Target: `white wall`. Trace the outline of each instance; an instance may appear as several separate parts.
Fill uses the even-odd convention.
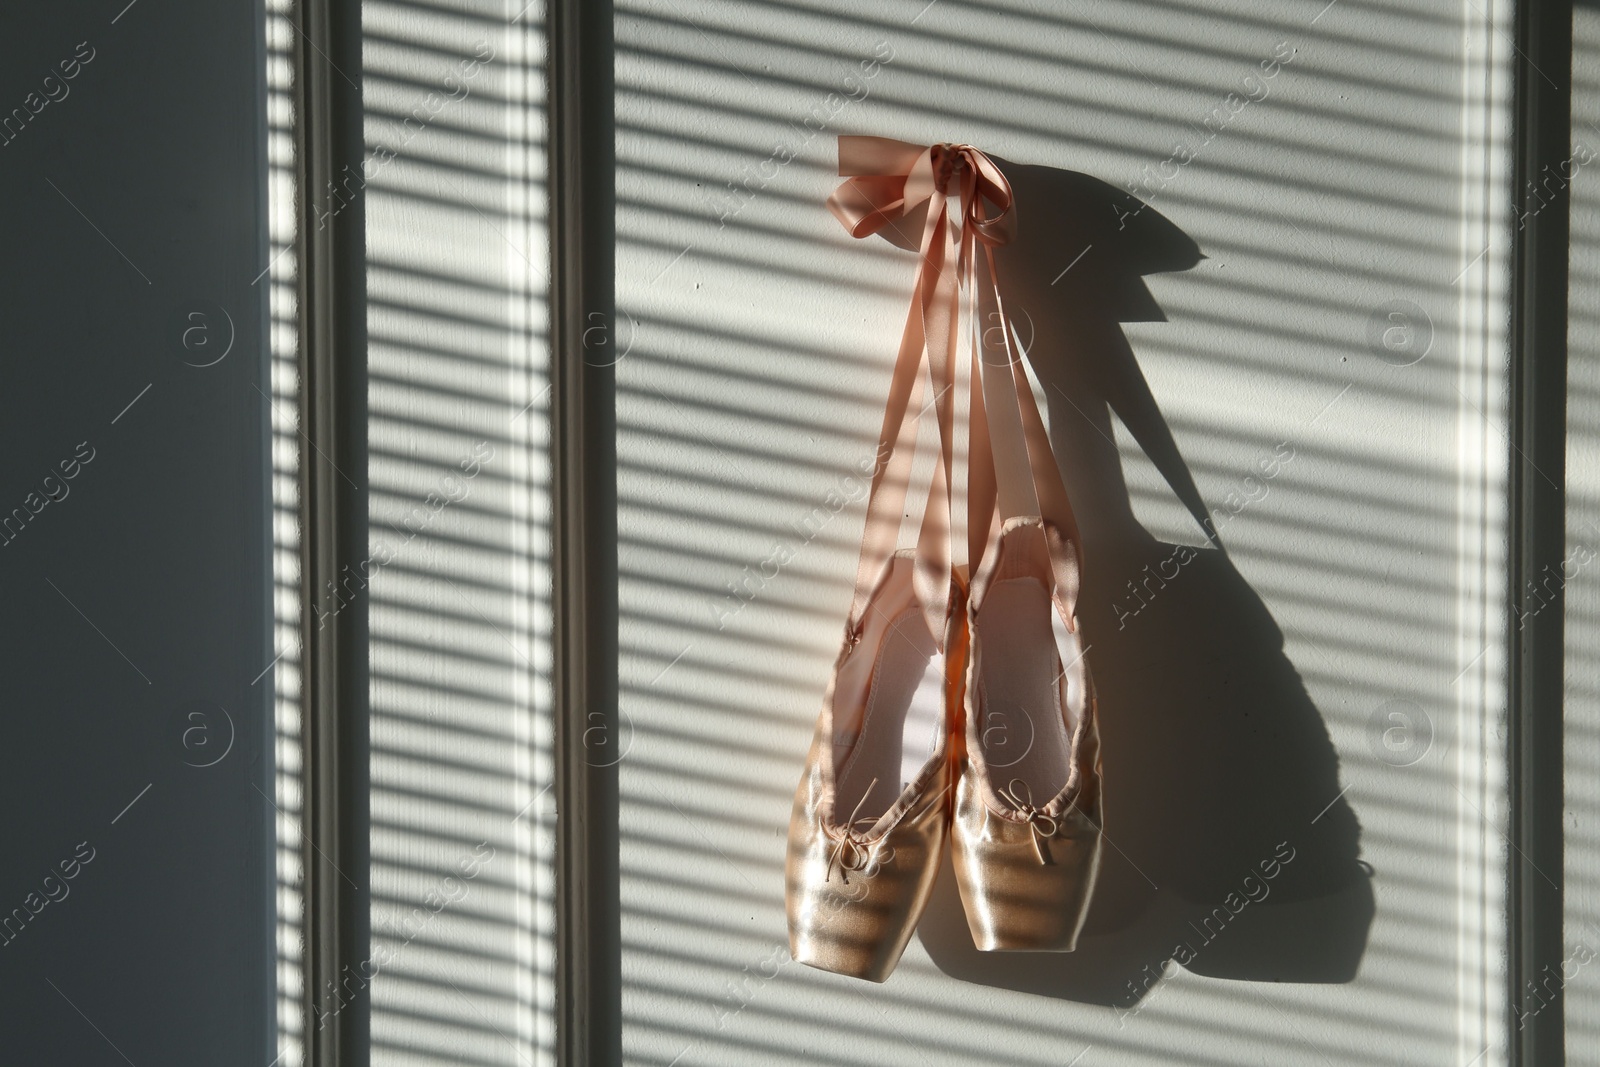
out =
[[[1500,1062],[1501,721],[1504,234],[1504,125],[1509,32],[1503,5],[1359,2],[1279,6],[1129,2],[968,4],[630,0],[617,5],[618,309],[632,346],[618,369],[622,696],[633,744],[620,768],[625,1046],[629,1063],[1454,1064]],[[1090,543],[1086,625],[1097,650],[1106,746],[1108,865],[1082,948],[1074,956],[983,959],[971,950],[946,880],[898,972],[877,988],[789,962],[782,911],[784,836],[792,793],[848,605],[862,507],[850,502],[810,541],[793,530],[871,449],[914,260],[880,242],[852,242],[827,212],[837,132],[971,142],[1000,156],[1126,186],[1164,162],[1231,93],[1254,95],[1186,165],[1165,167],[1142,224],[1118,231],[1105,188],[1048,172],[1017,172],[1025,248],[1013,253],[1013,281],[1037,325],[1036,368]],[[1158,444],[1163,421],[1121,399],[1138,382],[1104,320],[1159,318],[1140,306],[1140,260],[1164,319],[1124,327],[1181,459],[1219,522],[1232,564],[1207,551],[1120,630],[1127,581],[1200,533],[1162,474],[1183,482],[1172,456],[1148,460],[1122,420]],[[1184,930],[1283,839],[1303,858],[1271,898],[1141,996]],[[1050,279],[1098,236],[1105,257],[1093,273]],[[864,87],[847,80],[880,44],[892,57]],[[1245,83],[1283,42],[1293,56],[1269,82]],[[1244,482],[1282,444],[1295,458],[1262,483]],[[798,550],[775,576],[750,578],[784,541]],[[782,145],[794,161],[762,168]]]
[[[553,1053],[550,920],[549,753],[545,287],[542,4],[456,0],[424,4],[371,1],[362,4],[367,182],[348,209],[366,212],[370,515],[372,951],[380,972],[371,986],[374,1065],[545,1063]]]
[[[1564,749],[1566,805],[1563,824],[1566,852],[1564,953],[1560,975],[1540,974],[1523,1010],[1533,1009],[1560,996],[1565,1014],[1568,1064],[1600,1064],[1600,967],[1593,957],[1600,952],[1600,934],[1595,921],[1600,902],[1600,782],[1593,771],[1600,762],[1600,592],[1596,586],[1593,554],[1600,551],[1600,180],[1598,176],[1600,143],[1600,11],[1582,5],[1574,10],[1572,92],[1571,229],[1568,345],[1567,551],[1560,575],[1541,575],[1539,580],[1565,595],[1566,692]]]

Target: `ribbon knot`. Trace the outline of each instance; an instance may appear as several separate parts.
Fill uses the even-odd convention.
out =
[[[1006,788],[998,790],[999,794],[1024,818],[1030,829],[1033,843],[1041,865],[1051,863],[1044,842],[1059,831],[1059,822],[1032,803],[1031,790],[1023,780],[1013,778]]]
[[[1005,244],[1014,234],[1013,196],[1010,184],[992,160],[980,150],[965,143],[942,143],[924,147],[886,138],[842,135],[839,139],[839,173],[848,179],[829,197],[829,207],[853,237],[863,238],[896,223],[936,197],[960,200],[960,221],[955,225],[990,245]],[[985,203],[995,206],[992,214],[985,211]]]

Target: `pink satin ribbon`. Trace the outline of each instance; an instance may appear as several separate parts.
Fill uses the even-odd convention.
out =
[[[958,340],[965,338],[973,360],[967,490],[969,563],[973,570],[1003,518],[1037,514],[1056,523],[1062,533],[1076,541],[1076,526],[1021,359],[1023,354],[1006,316],[994,263],[994,249],[1015,235],[1016,215],[1011,185],[989,156],[967,144],[938,144],[926,147],[880,137],[840,136],[839,173],[847,178],[829,198],[828,206],[853,237],[865,238],[925,210],[917,275],[884,416],[848,633],[857,636],[872,594],[896,548],[921,414],[920,397],[925,384],[932,391],[940,444],[915,553],[914,586],[932,635],[943,649],[952,570],[952,510],[953,390]],[[1076,567],[1068,563],[1071,573],[1057,574],[1058,586],[1076,598]],[[1000,328],[979,332],[979,321],[996,321]],[[981,356],[986,347],[997,350],[998,360]],[[999,345],[984,345],[993,333],[1002,338]],[[980,257],[985,277],[979,285]]]

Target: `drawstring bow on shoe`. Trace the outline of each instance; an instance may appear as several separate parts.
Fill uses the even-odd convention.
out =
[[[1041,865],[1052,862],[1043,842],[1055,835],[1059,829],[1058,821],[1033,804],[1030,787],[1023,780],[1013,778],[1006,788],[997,791],[1025,819],[1030,829],[1033,843]]]
[[[943,801],[951,789],[948,785],[919,803],[906,808],[891,820],[873,840],[867,836],[877,819],[871,816],[857,817],[879,780],[875,776],[845,823],[837,825],[826,819],[822,820],[823,833],[836,844],[830,854],[824,880],[830,882],[833,870],[837,866],[844,884],[849,885],[848,872],[861,872],[869,876],[894,860],[895,850],[886,843],[889,836],[905,819]],[[866,829],[858,829],[864,823]]]
[[[846,822],[838,826],[825,821],[823,827],[825,834],[836,843],[830,856],[825,874],[825,881],[830,881],[833,870],[837,865],[844,885],[849,885],[848,873],[865,871],[870,875],[880,864],[875,863],[875,855],[881,848],[888,831],[878,837],[878,847],[874,847],[868,840],[866,830],[856,829],[859,824],[865,823],[868,831],[877,820],[870,816],[858,818],[859,813],[879,780],[874,777]]]

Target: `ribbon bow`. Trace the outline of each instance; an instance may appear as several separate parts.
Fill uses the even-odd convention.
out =
[[[924,147],[886,138],[863,136],[839,136],[839,175],[849,177],[829,198],[828,206],[854,238],[866,237],[912,213],[925,202],[941,198],[931,204],[922,249],[925,261],[931,249],[931,235],[943,198],[958,196],[961,208],[959,227],[962,234],[969,231],[989,245],[1005,244],[1014,234],[1015,215],[1012,209],[1012,192],[1009,182],[986,154],[970,145],[945,143]],[[983,201],[992,203],[997,211],[993,216],[984,212]]]
[[[1006,788],[997,791],[1025,819],[1030,829],[1034,846],[1041,864],[1048,864],[1050,859],[1043,843],[1059,831],[1059,822],[1032,803],[1031,790],[1023,780],[1013,778]]]

